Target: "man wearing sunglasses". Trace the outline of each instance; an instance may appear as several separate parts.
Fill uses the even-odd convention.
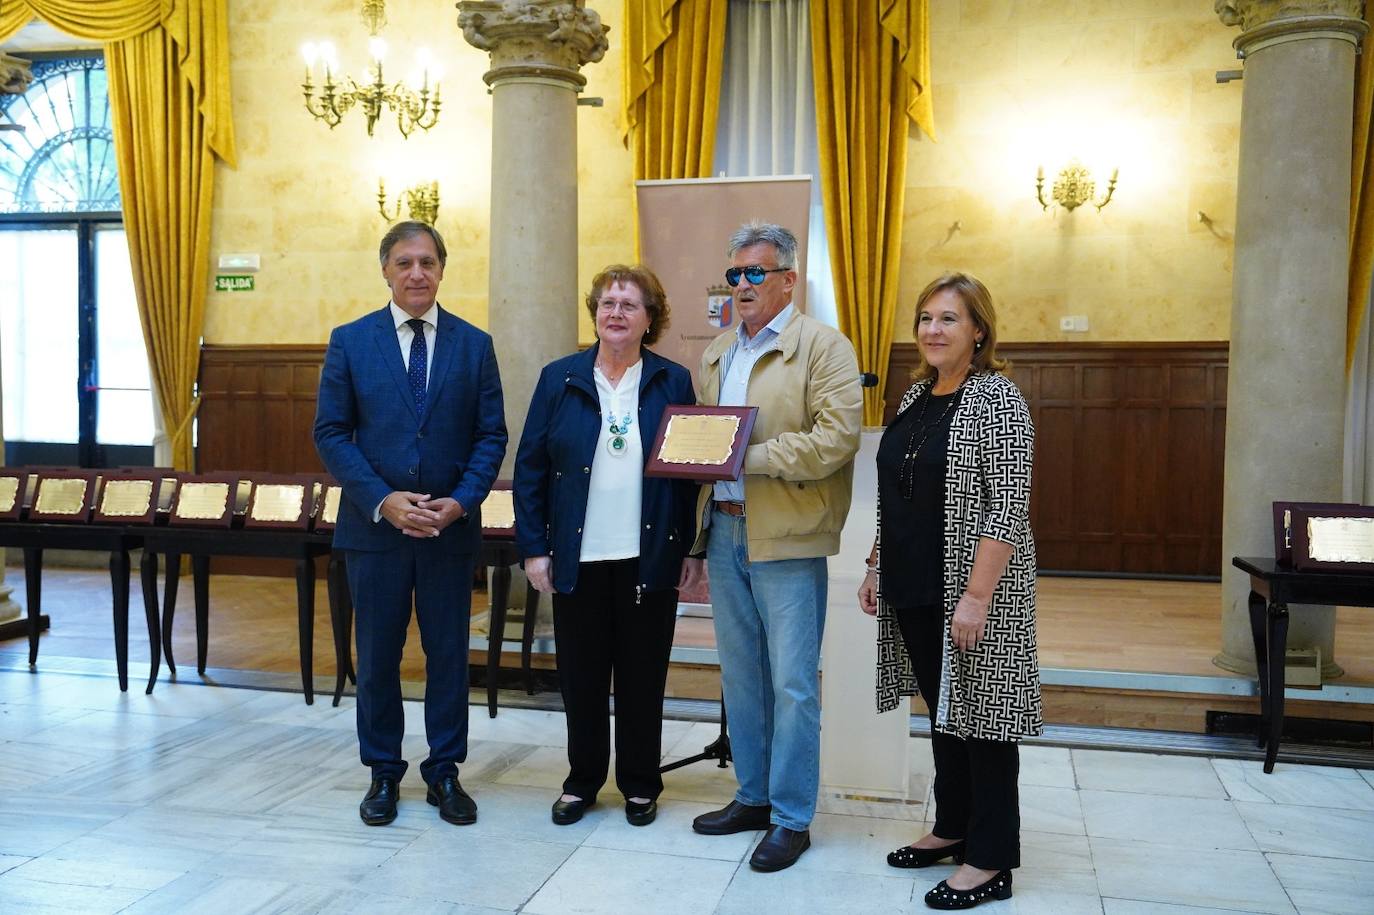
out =
[[[746,452],[743,478],[704,488],[699,507],[702,528],[693,552],[707,554],[724,699],[739,790],[729,806],[695,818],[693,829],[708,836],[767,829],[749,862],[755,870],[774,871],[791,866],[809,846],[819,783],[819,656],[827,592],[827,556],[836,554],[851,498],[852,464],[860,439],[862,397],[855,349],[839,331],[796,311],[790,299],[797,280],[795,235],[779,225],[749,222],[730,238],[726,275],[741,324],[713,341],[702,356],[700,403],[760,408]]]

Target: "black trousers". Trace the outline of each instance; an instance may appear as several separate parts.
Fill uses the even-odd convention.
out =
[[[975,867],[988,870],[1000,870],[1020,867],[1018,778],[1019,758],[1017,742],[959,738],[934,729],[941,679],[944,632],[943,608],[939,605],[896,609],[896,616],[908,654],[912,660],[918,686],[929,707],[935,772],[933,791],[936,807],[935,836],[966,841],[965,862]]]
[[[660,771],[663,700],[675,624],[678,593],[675,589],[637,593],[638,559],[581,563],[574,593],[553,595],[557,663],[568,728],[569,775],[562,786],[565,793],[593,801],[607,779],[610,756],[609,695],[614,681],[615,713],[616,785],[625,797],[657,798],[663,787]]]

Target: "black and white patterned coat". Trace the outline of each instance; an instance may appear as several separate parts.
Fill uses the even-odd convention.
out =
[[[945,490],[944,585],[945,622],[941,696],[935,722],[938,729],[959,737],[1007,741],[1040,734],[1043,728],[1035,623],[1035,550],[1028,519],[1034,431],[1027,405],[1017,385],[1003,375],[986,371],[969,377],[951,423]],[[955,650],[948,631],[955,606],[968,583],[979,538],[988,537],[1013,545],[1012,556],[991,600],[984,637],[971,652]],[[897,707],[903,697],[919,692],[893,609],[881,596],[883,563],[906,561],[900,544],[890,545],[885,553],[879,542],[877,706],[880,712]],[[911,385],[899,405],[899,416],[928,389],[929,380]]]

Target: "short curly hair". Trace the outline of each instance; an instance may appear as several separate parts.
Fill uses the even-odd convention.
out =
[[[600,271],[593,279],[590,292],[585,296],[585,304],[594,326],[600,297],[610,287],[616,283],[636,285],[640,292],[650,322],[641,344],[648,346],[656,342],[670,324],[670,308],[667,297],[659,280],[652,270],[643,265],[633,265],[613,264]]]

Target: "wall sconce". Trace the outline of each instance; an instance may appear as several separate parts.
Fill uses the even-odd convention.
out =
[[[403,200],[410,218],[431,225],[435,225],[439,208],[439,190],[437,181],[416,185],[405,190],[397,197],[394,208],[388,213],[387,198],[383,179],[379,179],[379,188],[377,198],[380,215],[389,223],[400,219]]]
[[[426,49],[416,53],[421,67],[418,92],[401,80],[387,87],[383,75],[383,61],[388,48],[381,37],[373,37],[368,44],[372,60],[362,85],[346,75],[336,81],[338,66],[333,43],[307,43],[301,48],[306,64],[305,78],[302,86],[307,112],[334,128],[355,104],[365,113],[367,134],[372,137],[375,124],[385,106],[396,114],[398,127],[403,137],[408,137],[416,128],[428,130],[437,124],[441,104],[437,70]],[[322,63],[323,79],[318,100],[314,98],[315,87],[313,76],[317,59]],[[432,69],[434,81],[432,88],[430,84]]]
[[[1072,160],[1057,176],[1052,187],[1051,195],[1054,202],[1070,212],[1084,203],[1091,202],[1099,212],[1111,201],[1117,182],[1119,169],[1113,169],[1105,196],[1099,201],[1092,201],[1095,190],[1095,184],[1088,169],[1076,160]],[[1037,169],[1036,187],[1037,199],[1044,211],[1051,207],[1043,195],[1044,171],[1043,166]]]

